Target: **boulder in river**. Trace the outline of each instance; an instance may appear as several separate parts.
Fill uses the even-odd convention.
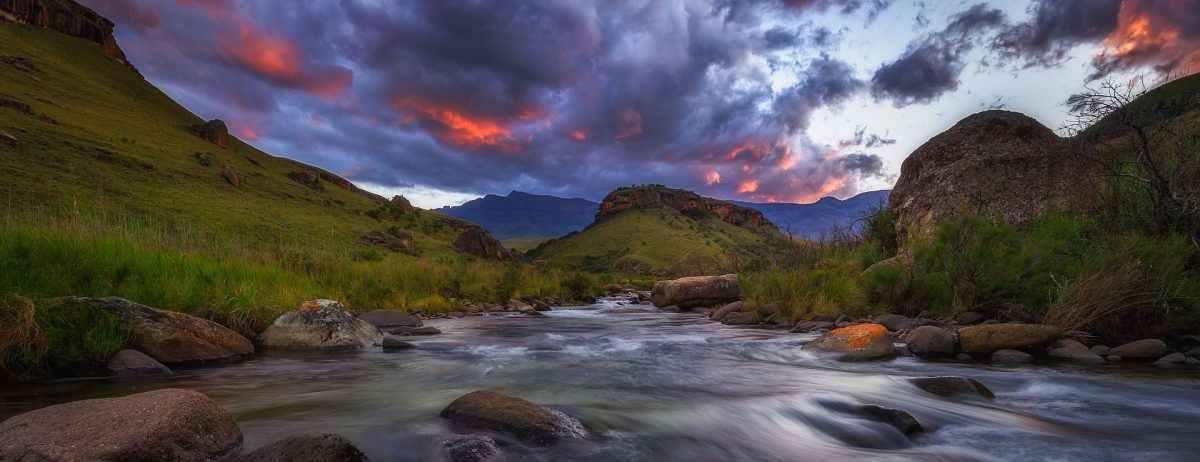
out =
[[[674,305],[686,309],[730,303],[740,299],[740,290],[736,273],[719,276],[704,276],[688,277],[672,280],[659,281],[654,284],[651,291],[651,302],[658,307],[663,307]]]
[[[413,336],[434,335],[442,333],[437,327],[431,326],[424,326],[422,327],[398,327],[388,330],[388,334],[407,336]]]
[[[1093,352],[1085,345],[1073,339],[1061,339],[1055,343],[1054,348],[1049,351],[1049,356],[1061,360],[1079,363],[1092,364],[1100,364],[1106,362],[1104,358]]]
[[[168,367],[139,351],[128,349],[124,349],[117,352],[109,361],[106,367],[114,375],[123,377],[136,376],[171,374],[172,372]]]
[[[120,323],[130,328],[132,335],[129,347],[137,350],[164,364],[173,365],[193,365],[242,359],[254,354],[254,346],[249,340],[237,333],[215,322],[182,313],[156,309],[117,297],[98,298],[67,297],[58,300],[57,303],[72,304],[71,309],[82,309],[100,310],[114,315]]]
[[[989,354],[1000,349],[1023,349],[1047,344],[1058,339],[1062,331],[1056,326],[1037,324],[1007,324],[994,324],[965,327],[958,331],[959,337],[960,350],[965,353],[976,354]]]
[[[728,325],[756,325],[761,323],[761,320],[756,312],[752,311],[746,312],[736,312],[730,313],[726,316],[724,318],[722,322]]]
[[[957,343],[953,333],[941,328],[927,325],[918,327],[910,331],[904,339],[913,354],[924,357],[939,356],[953,356],[957,351]]]
[[[380,328],[387,327],[419,327],[423,326],[423,320],[418,316],[409,314],[399,310],[391,309],[376,309],[360,315],[359,314],[358,318]]]
[[[1110,350],[1108,355],[1118,356],[1125,360],[1142,360],[1146,361],[1158,359],[1167,353],[1167,346],[1162,340],[1156,339],[1144,339],[1121,345]]]
[[[454,437],[443,442],[443,447],[449,462],[479,462],[496,461],[502,459],[502,451],[495,441],[490,436],[472,434]]]
[[[807,350],[816,350],[839,353],[842,360],[864,360],[889,359],[896,356],[896,349],[885,327],[878,324],[860,324],[832,330],[802,347]]]
[[[744,307],[744,302],[740,301],[734,301],[736,302],[729,303],[711,313],[710,318],[711,320],[719,322],[723,321],[730,313],[741,312]]]
[[[941,396],[948,397],[963,394],[974,394],[990,400],[995,397],[994,393],[981,383],[976,380],[964,377],[952,376],[944,376],[942,377],[923,377],[910,379],[910,382],[920,389],[927,392]]]
[[[1028,363],[1033,361],[1033,356],[1027,353],[1021,351],[1009,349],[1003,349],[992,353],[991,358],[991,362],[999,364],[1019,364]]]
[[[389,336],[385,336],[382,341],[382,346],[384,350],[399,350],[412,349],[416,347],[412,343]]]
[[[907,435],[924,431],[923,427],[912,415],[905,411],[876,405],[869,404],[858,407],[859,411],[875,420],[881,421],[893,426],[898,430]]]
[[[475,391],[456,399],[440,412],[441,416],[464,425],[509,433],[521,440],[531,444],[545,446],[554,444],[563,439],[585,437],[585,430],[580,422],[558,411],[546,408],[520,398],[489,391]]]
[[[1171,367],[1183,365],[1187,363],[1187,357],[1182,353],[1177,352],[1164,356],[1153,363],[1161,367]]]
[[[264,331],[257,338],[262,346],[270,348],[298,349],[349,348],[363,348],[381,344],[383,335],[378,328],[354,316],[341,303],[331,300],[320,299],[305,302],[298,309],[287,312],[278,318]]]
[[[345,437],[335,433],[321,432],[301,432],[262,447],[235,459],[235,462],[369,462],[367,456]]]
[[[914,327],[912,320],[905,316],[896,314],[884,314],[882,315],[874,316],[871,321],[884,326],[890,331],[895,331],[908,330]]]
[[[801,321],[796,324],[790,332],[795,333],[803,333],[822,330],[830,330],[836,327],[834,323],[829,321]]]
[[[162,462],[173,461],[191,462],[223,460],[238,449],[242,442],[242,433],[230,415],[208,397],[195,391],[179,389],[163,389],[117,398],[85,400],[50,406],[13,417],[0,423],[0,460],[93,460]]]

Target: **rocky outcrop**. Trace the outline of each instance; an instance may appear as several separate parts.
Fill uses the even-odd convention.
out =
[[[558,411],[546,408],[522,399],[490,391],[476,391],[456,399],[440,412],[440,416],[471,427],[484,428],[508,433],[527,443],[544,446],[552,445],[563,439],[574,438],[582,438],[586,435],[583,426],[578,421]]]
[[[415,207],[410,203],[408,199],[401,195],[394,195],[388,202],[388,204],[401,210],[405,212],[411,212],[415,211]]]
[[[468,226],[461,229],[452,246],[458,251],[484,258],[503,260],[508,260],[512,258],[512,254],[506,249],[485,230],[477,226]]]
[[[359,238],[363,243],[394,252],[404,253],[415,256],[419,254],[415,248],[412,235],[406,232],[395,229],[387,230],[374,230]]]
[[[46,407],[10,418],[0,423],[0,460],[60,460],[85,461],[98,460],[155,462],[223,460],[238,449],[242,442],[242,433],[230,415],[205,395],[194,391],[178,389],[164,389],[117,398],[84,400]]]
[[[930,236],[937,222],[944,218],[967,211],[996,214],[1008,223],[1025,224],[1049,210],[1072,212],[1091,209],[1096,196],[1089,188],[1098,172],[1096,166],[1074,153],[1072,145],[1032,118],[1016,112],[991,110],[968,116],[946,131],[932,138],[906,158],[901,167],[901,174],[889,198],[889,206],[895,218],[898,240],[903,244],[911,237],[922,238]]]
[[[861,361],[883,359],[889,359],[896,356],[896,350],[886,328],[878,324],[860,324],[832,330],[803,346],[805,350],[837,353],[842,360]]]
[[[251,452],[235,459],[235,462],[369,462],[368,457],[348,439],[336,433],[320,432],[302,432],[287,437]]]
[[[302,170],[300,171],[292,172],[285,174],[286,177],[306,187],[315,191],[324,191],[324,185],[321,183],[320,178],[316,172],[312,170]]]
[[[143,353],[135,350],[124,349],[117,352],[109,361],[106,367],[113,375],[121,377],[157,375],[169,374],[173,372],[164,365]]]
[[[228,182],[228,183],[236,188],[240,187],[240,179],[234,169],[230,166],[226,165],[222,169],[220,176]]]
[[[79,297],[68,297],[57,300],[57,303],[74,305],[68,309],[82,309],[98,310],[112,314],[124,325],[130,329],[132,336],[129,346],[165,364],[172,365],[194,365],[242,359],[254,354],[254,346],[249,340],[235,332],[215,322],[186,314],[152,308],[118,297],[96,299]]]
[[[423,326],[423,322],[419,316],[409,314],[399,310],[389,309],[377,309],[359,315],[358,318],[380,328],[387,327],[419,327]]]
[[[757,210],[714,199],[702,197],[694,192],[652,185],[620,188],[608,194],[601,203],[595,217],[596,223],[629,209],[642,208],[669,208],[694,217],[711,215],[727,223],[757,232],[764,231],[777,231],[774,225]]]
[[[740,300],[740,290],[736,273],[719,276],[702,276],[688,277],[672,280],[657,281],[653,286],[651,292],[651,300],[654,305],[661,308],[673,305],[685,309],[709,306],[734,302]]]
[[[958,331],[960,351],[969,354],[987,354],[1004,349],[1022,349],[1049,344],[1060,337],[1061,331],[1058,327],[1038,324],[988,324],[962,328]]]
[[[0,9],[6,17],[31,25],[51,29],[69,35],[82,38],[97,43],[108,54],[123,63],[129,65],[125,55],[117,44],[113,35],[114,23],[75,1],[69,0],[0,0]]]
[[[264,331],[258,337],[259,345],[270,348],[293,349],[322,349],[363,348],[378,345],[382,342],[383,335],[378,328],[356,317],[344,308],[338,301],[320,299],[305,302],[298,309],[287,312],[278,318]]]
[[[189,129],[197,136],[206,140],[222,149],[229,149],[230,145],[230,136],[226,125],[221,119],[214,119],[203,123],[189,126]]]

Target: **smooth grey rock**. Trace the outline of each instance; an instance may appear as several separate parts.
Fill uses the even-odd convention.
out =
[[[378,345],[382,342],[383,335],[377,327],[354,316],[341,303],[331,300],[320,299],[306,302],[298,309],[287,312],[278,318],[264,331],[258,337],[258,341],[263,347],[286,349],[344,349],[363,348]]]

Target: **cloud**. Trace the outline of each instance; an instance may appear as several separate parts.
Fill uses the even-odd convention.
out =
[[[162,21],[155,12],[141,8],[135,0],[108,0],[94,4],[92,8],[99,14],[134,30],[140,32],[158,27]]]
[[[951,22],[941,31],[927,35],[910,43],[903,54],[895,60],[881,66],[873,75],[871,81],[871,93],[878,100],[891,100],[898,107],[931,102],[946,93],[958,89],[959,77],[965,67],[964,56],[973,49],[980,36],[988,30],[1001,26],[1005,20],[1005,14],[997,9],[988,8],[985,4],[977,4],[951,18]]]
[[[1070,50],[1080,44],[1097,42],[1110,34],[1116,27],[1121,0],[1037,0],[1029,6],[1031,18],[1026,22],[1018,23],[1007,27],[999,33],[991,45],[992,49],[1005,59],[1022,59],[1026,66],[1054,66],[1065,60]]]
[[[1094,70],[1089,78],[1095,80],[1115,72],[1133,70],[1149,67],[1164,77],[1172,73],[1190,73],[1200,70],[1200,6],[1189,0],[1124,0],[1120,6],[1116,28],[1103,39],[1103,51],[1092,60]]]

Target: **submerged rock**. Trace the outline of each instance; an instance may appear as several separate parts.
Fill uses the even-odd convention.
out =
[[[425,326],[423,327],[399,327],[388,330],[388,334],[407,336],[436,335],[441,333],[440,329],[433,326]]]
[[[336,433],[320,432],[302,432],[287,437],[251,452],[235,459],[236,462],[369,462],[367,456],[346,438]]]
[[[409,342],[401,340],[395,337],[385,336],[382,341],[382,347],[386,350],[395,350],[412,349],[416,346]]]
[[[500,448],[492,438],[484,435],[472,435],[459,436],[442,442],[448,462],[484,462],[501,460],[503,454]]]
[[[357,318],[336,301],[320,299],[305,302],[299,309],[287,312],[278,318],[264,331],[258,337],[259,342],[263,347],[290,349],[355,348],[363,348],[381,344],[383,336],[379,329],[367,322]]]
[[[84,400],[46,407],[10,418],[0,423],[0,460],[99,460],[153,462],[223,460],[239,448],[242,442],[242,433],[230,415],[208,397],[195,391],[176,389],[164,389],[118,398]]]
[[[1167,345],[1162,340],[1156,339],[1144,339],[1121,345],[1110,350],[1109,355],[1118,356],[1126,360],[1153,360],[1161,357],[1167,353]]]
[[[391,309],[376,309],[360,315],[359,314],[358,318],[380,328],[387,327],[396,327],[400,326],[407,327],[419,327],[423,326],[423,320],[418,316],[409,314],[399,310]]]
[[[1003,349],[1023,349],[1047,344],[1058,339],[1061,333],[1060,329],[1055,326],[1036,324],[989,324],[962,328],[958,332],[961,351],[965,353],[980,354],[986,354]]]
[[[654,284],[651,291],[651,302],[658,307],[663,307],[675,305],[685,309],[716,305],[734,302],[740,300],[740,290],[736,273],[719,276],[704,276],[688,277],[672,280],[659,281]]]
[[[139,351],[127,349],[124,349],[117,352],[109,361],[106,368],[115,375],[120,377],[154,375],[171,374],[172,372],[168,367]]]
[[[896,356],[896,349],[885,327],[878,324],[859,324],[834,330],[821,336],[802,347],[807,350],[816,350],[839,353],[842,360],[864,360],[889,359]]]
[[[949,397],[961,394],[974,394],[990,400],[995,397],[994,393],[981,383],[976,380],[964,377],[952,376],[946,376],[942,377],[926,377],[909,379],[916,387],[924,391],[941,396]]]
[[[910,435],[914,433],[922,432],[925,430],[918,421],[912,415],[905,411],[881,406],[868,404],[859,406],[859,410],[866,415],[874,419],[891,425],[906,435]]]
[[[130,328],[132,336],[129,346],[164,364],[173,365],[178,364],[193,365],[242,359],[254,354],[254,346],[249,340],[237,333],[215,322],[182,313],[156,309],[117,297],[99,298],[68,297],[59,299],[58,303],[74,305],[68,309],[88,309],[105,311],[113,315],[124,325]]]
[[[924,357],[939,356],[953,356],[957,351],[956,339],[952,333],[944,329],[933,326],[921,326],[911,330],[905,338],[906,343],[913,354]]]
[[[582,424],[576,420],[560,412],[540,406],[526,400],[489,391],[475,391],[456,399],[440,412],[440,416],[465,425],[495,430],[511,434],[521,440],[531,444],[546,446],[568,438],[583,438],[585,434]]]

